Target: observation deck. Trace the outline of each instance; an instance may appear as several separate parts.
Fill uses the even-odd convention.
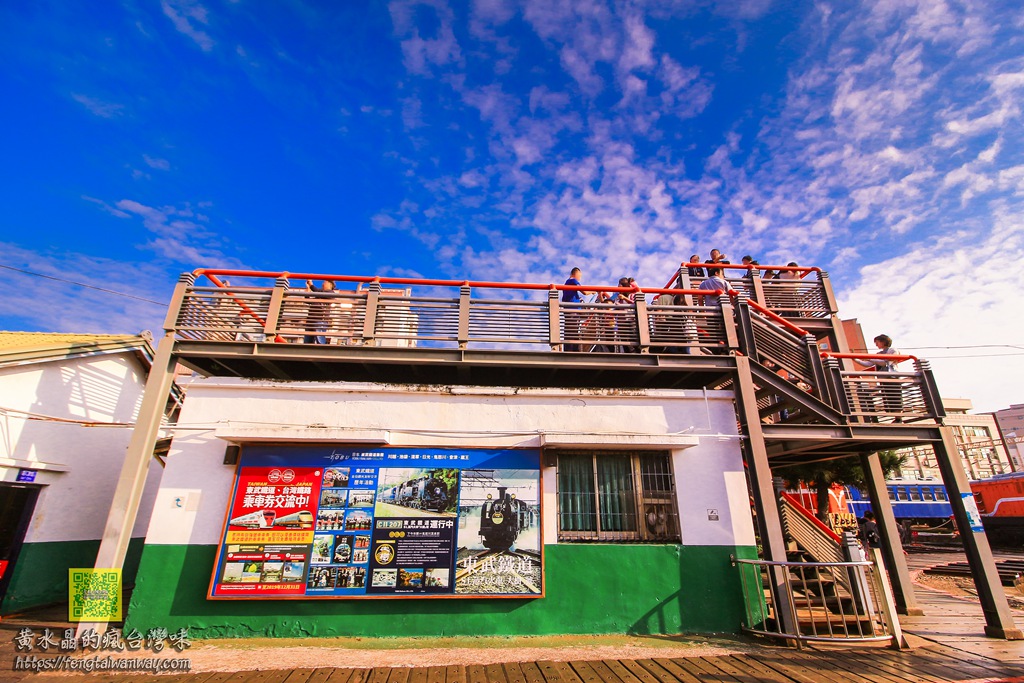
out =
[[[928,363],[911,356],[887,357],[901,364],[900,372],[875,373],[852,364],[867,354],[848,354],[828,274],[816,268],[769,266],[760,270],[726,264],[728,289],[699,289],[705,277],[692,277],[684,264],[662,288],[486,282],[205,269],[181,275],[165,324],[179,361],[203,374],[296,381],[366,381],[392,383],[631,389],[651,388],[724,389],[738,391],[743,384],[756,399],[756,416],[773,461],[801,462],[936,440],[935,421],[944,414]],[[607,303],[561,301],[565,291],[602,292],[620,300]],[[311,291],[304,282],[335,282],[334,292]],[[760,277],[765,269],[784,275],[773,280]]]

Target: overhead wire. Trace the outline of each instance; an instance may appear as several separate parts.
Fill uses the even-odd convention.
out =
[[[2,264],[0,264],[0,268],[32,276],[69,284],[106,293],[128,298],[164,307],[168,306],[166,302],[161,302],[131,294],[67,279],[35,272]]]

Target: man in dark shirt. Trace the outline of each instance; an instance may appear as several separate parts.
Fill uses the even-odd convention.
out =
[[[690,278],[702,278],[706,277],[705,270],[701,267],[699,267],[700,261],[699,255],[695,254],[689,258],[689,264],[699,264],[697,265],[687,265],[688,274]]]
[[[866,548],[879,548],[881,544],[881,540],[879,530],[873,512],[869,510],[864,513],[864,522],[861,528],[861,538]]]
[[[580,340],[582,329],[581,329],[585,314],[575,306],[572,310],[566,310],[564,314],[565,326],[564,339]],[[583,295],[591,293],[582,290],[568,289],[562,291],[561,301],[567,303],[583,303]],[[570,277],[564,284],[577,287],[582,286],[580,279],[582,274],[580,268],[575,267],[571,270]],[[582,351],[580,344],[564,344],[564,351]]]

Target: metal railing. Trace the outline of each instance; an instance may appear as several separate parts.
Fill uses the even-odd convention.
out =
[[[883,358],[897,364],[912,360],[916,370],[903,372],[894,371],[848,370],[842,368],[840,361],[844,359],[862,359],[879,360],[879,354],[858,354],[824,353],[826,373],[834,401],[843,413],[863,423],[892,422],[907,422],[944,417],[944,412],[928,362],[909,355],[890,355]]]
[[[890,621],[893,612],[883,603],[885,596],[875,564],[868,561],[836,562],[778,562],[733,558],[731,563],[739,568],[745,608],[745,621],[741,626],[744,631],[764,636],[795,641],[799,645],[806,642],[857,643],[895,641],[900,637],[898,623],[894,629]],[[783,596],[776,596],[767,588],[769,568],[783,568]],[[795,617],[795,628],[787,631],[780,625],[778,599],[785,600],[790,611]]]
[[[202,271],[216,286],[197,286],[189,274],[165,326],[183,339],[195,341],[262,341],[273,343],[496,349],[637,353],[724,354],[738,350],[735,315],[727,292],[713,290],[651,289],[607,287],[600,290],[620,294],[618,303],[562,302],[562,292],[577,290],[592,291],[598,288],[554,285],[436,281],[402,278],[364,278],[321,276],[324,280],[360,282],[359,290],[315,291],[291,288],[289,280],[309,278],[303,275],[279,276],[272,287],[234,286],[221,281],[217,274],[247,275],[244,271]],[[422,284],[436,295],[418,296],[382,290],[381,284]],[[498,291],[506,297],[479,296],[478,292]],[[647,303],[648,294],[672,303]],[[251,273],[254,278],[269,278],[274,273]],[[458,290],[446,297],[445,288]],[[539,301],[538,292],[547,293]]]
[[[736,290],[579,286],[527,283],[506,283],[215,270],[199,270],[181,277],[164,327],[185,341],[283,343],[349,346],[374,346],[641,354],[744,355],[793,384],[792,390],[777,384],[761,393],[759,408],[764,413],[777,404],[783,412],[782,395],[802,391],[858,422],[900,422],[943,416],[941,402],[925,362],[909,356],[887,356],[889,361],[915,360],[917,373],[870,373],[841,366],[846,359],[875,357],[867,354],[821,354],[815,336],[803,327],[814,313],[835,308],[806,306],[772,308]],[[814,268],[789,269],[802,277],[783,281],[818,286],[819,301],[832,302],[826,274]],[[312,279],[355,284],[359,288],[328,291],[291,287],[291,283]],[[616,293],[619,301],[602,303],[565,301],[567,291]],[[744,291],[765,299],[765,284],[752,272],[746,279]],[[245,278],[245,286],[231,285],[220,278],[227,276]],[[691,280],[683,267],[677,279],[686,285]],[[205,276],[214,286],[197,286],[198,276]],[[409,285],[421,288],[414,297]],[[796,420],[808,419],[798,410]]]
[[[721,269],[731,289],[744,295],[753,301],[787,318],[822,319],[838,312],[828,273],[816,267],[782,266],[749,266],[737,264],[714,264],[714,268]],[[707,272],[712,264],[700,263],[696,264],[682,263],[679,269],[668,282],[665,287],[698,288],[706,278]]]

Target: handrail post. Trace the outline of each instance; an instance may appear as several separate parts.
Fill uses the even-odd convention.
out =
[[[831,398],[831,402],[832,406],[845,416],[850,417],[851,413],[851,409],[847,394],[845,390],[841,373],[840,359],[830,358],[825,359],[825,375],[826,385]]]
[[[463,285],[460,289],[460,293],[458,317],[458,345],[460,349],[465,349],[469,341],[470,303],[471,305],[471,287],[467,285]]]
[[[736,317],[735,312],[730,296],[727,292],[723,292],[719,298],[721,306],[721,314],[723,318],[723,324],[726,340],[726,347],[730,350],[736,350],[739,346]]]
[[[747,301],[747,296],[743,293],[739,293],[736,298],[736,302],[735,307],[739,347],[740,351],[756,362],[760,362],[758,357],[751,313],[749,305]]]
[[[925,360],[917,360],[915,364],[920,375],[922,391],[929,417],[936,419],[942,419],[946,416],[929,361]]]
[[[827,384],[825,369],[822,360],[816,337],[809,333],[803,338],[808,356],[809,366],[813,380],[813,386],[814,394],[823,401],[831,404],[829,400],[830,394]]]
[[[834,315],[838,313],[838,307],[834,293],[828,273],[825,271],[819,271],[819,282],[823,290],[825,300],[828,310],[831,315]]]
[[[560,351],[562,347],[561,322],[560,319],[560,296],[558,290],[552,288],[548,292],[549,328],[549,344],[552,351]]]
[[[680,266],[678,273],[678,281],[679,289],[688,290],[693,289],[688,268]],[[683,305],[688,306],[694,306],[693,296],[689,294],[685,294],[683,297]]]
[[[191,273],[186,272],[180,275],[172,295],[169,307],[164,322],[164,328],[165,332],[171,332],[176,330],[178,326],[178,318],[183,305],[185,296],[195,283],[195,276]]]
[[[890,587],[881,551],[875,548],[870,550],[872,562],[874,566],[872,575],[874,579],[877,593],[882,606],[881,615],[889,629],[889,633],[892,638],[892,648],[898,650],[908,649],[909,645],[903,634],[901,625],[898,618],[894,597]]]
[[[766,307],[768,306],[764,298],[764,290],[760,275],[760,271],[756,268],[752,268],[748,272],[751,279],[751,291],[753,295],[751,298],[759,304]]]
[[[379,282],[371,282],[367,288],[367,298],[365,310],[364,323],[362,336],[364,344],[375,342],[375,333],[376,321],[378,310],[378,305],[381,287]]]
[[[284,296],[289,288],[289,282],[287,277],[280,277],[275,280],[275,284],[271,294],[267,315],[264,326],[265,339],[273,339],[277,334],[283,303]]]
[[[651,341],[650,340],[650,326],[646,298],[642,292],[636,292],[634,299],[635,317],[638,330],[638,336],[640,349],[640,353],[649,353]]]

